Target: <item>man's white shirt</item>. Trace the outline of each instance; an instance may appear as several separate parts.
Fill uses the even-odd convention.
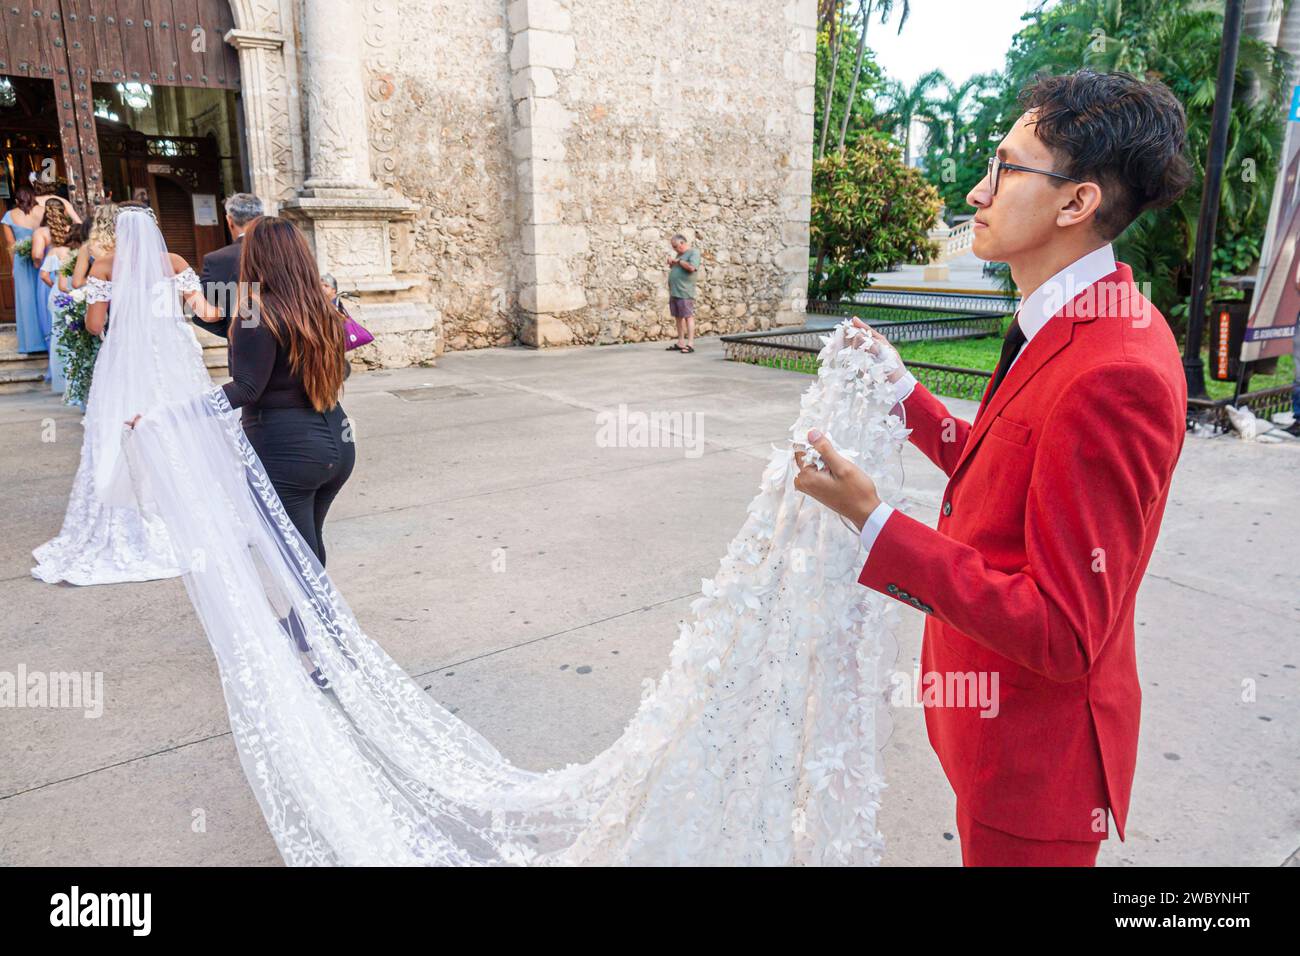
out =
[[[1065,305],[1090,286],[1115,271],[1116,265],[1112,245],[1105,244],[1068,265],[1050,278],[1020,302],[1016,315],[1026,340],[1007,370],[1013,367],[1028,344]],[[860,537],[863,547],[869,550],[895,509],[882,501],[869,515],[860,531]],[[917,381],[911,373],[906,371],[895,385],[897,402],[901,405],[915,388]]]

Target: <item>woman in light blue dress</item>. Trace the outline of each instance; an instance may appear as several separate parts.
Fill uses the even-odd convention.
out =
[[[55,394],[63,394],[66,388],[65,365],[58,353],[58,337],[61,315],[53,302],[56,296],[71,289],[69,277],[59,275],[62,267],[75,256],[74,246],[77,241],[79,230],[71,215],[71,207],[57,198],[50,198],[46,204],[44,224],[35,231],[33,242],[33,260],[42,259],[40,275],[46,308],[51,324],[49,344],[49,371],[47,376]]]
[[[13,257],[13,277],[15,296],[15,319],[17,330],[17,351],[21,353],[39,353],[47,350],[47,339],[50,330],[48,312],[45,306],[44,285],[40,283],[36,266],[29,255],[19,255],[13,250],[16,243],[32,238],[36,227],[40,225],[42,209],[37,205],[34,192],[27,186],[18,186],[15,197],[17,205],[6,212],[2,220],[6,248]],[[46,319],[42,328],[42,316]]]
[[[49,358],[49,367],[46,375],[54,394],[62,395],[66,388],[66,380],[63,362],[58,354],[58,344],[59,326],[62,321],[61,313],[55,306],[54,297],[60,293],[60,271],[63,264],[56,252],[52,251],[47,253],[40,269],[40,279],[48,288],[46,299],[46,308],[51,321],[51,333],[48,346]]]

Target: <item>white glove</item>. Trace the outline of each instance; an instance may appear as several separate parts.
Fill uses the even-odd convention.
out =
[[[886,375],[888,382],[897,383],[908,373],[896,348],[881,334],[856,317],[852,321],[855,327],[864,330],[871,337],[871,343],[868,347],[868,351],[879,358],[891,360],[895,367]]]

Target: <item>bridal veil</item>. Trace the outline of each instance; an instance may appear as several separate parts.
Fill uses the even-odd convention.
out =
[[[186,586],[218,660],[233,735],[246,775],[286,863],[307,865],[698,864],[876,864],[883,850],[877,820],[883,781],[879,750],[886,734],[888,677],[893,657],[893,602],[856,584],[862,558],[857,534],[834,515],[793,489],[793,448],[774,448],[743,526],[690,610],[662,676],[651,682],[621,736],[591,761],[539,773],[516,767],[480,734],[428,696],[362,629],[340,592],[296,532],[219,388],[149,411],[126,442],[136,494],[145,508],[161,517],[187,566]],[[796,440],[818,427],[873,477],[887,500],[900,490],[899,450],[907,432],[897,416],[885,361],[868,352],[847,323],[830,333],[791,432]],[[295,615],[306,630],[312,664],[305,665],[281,622]],[[308,675],[317,664],[330,682],[323,690]]]

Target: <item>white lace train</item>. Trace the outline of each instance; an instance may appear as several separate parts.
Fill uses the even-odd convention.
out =
[[[194,402],[175,404],[146,415],[127,444],[132,473],[145,508],[162,516],[175,543],[193,559],[185,581],[218,660],[235,741],[246,773],[285,861],[291,864],[765,864],[876,864],[883,850],[878,824],[887,670],[893,663],[893,602],[856,584],[862,558],[857,535],[834,515],[794,490],[792,448],[775,448],[747,517],[673,647],[669,667],[647,690],[620,739],[590,762],[541,773],[515,768],[481,735],[428,697],[360,627],[337,590],[299,537],[219,389]],[[843,325],[827,339],[818,376],[806,390],[792,435],[799,440],[814,426],[826,432],[875,479],[887,500],[899,491],[898,453],[905,436],[882,361],[847,339]],[[304,624],[314,659],[331,683],[327,691],[316,687],[280,622],[291,610]]]

